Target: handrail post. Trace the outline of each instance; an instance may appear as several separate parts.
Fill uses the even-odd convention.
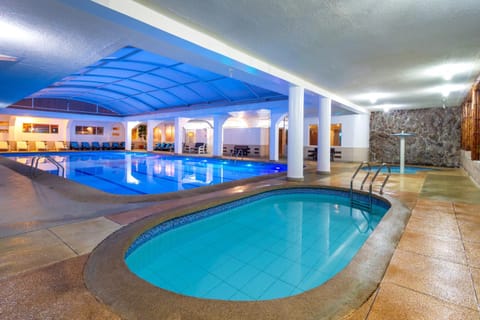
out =
[[[379,191],[380,194],[383,194],[383,190],[391,174],[390,166],[383,162],[378,168],[375,173],[370,180],[368,194],[369,198],[369,202],[368,206],[371,211],[373,207],[373,185],[378,175],[385,166],[388,171]],[[352,177],[350,181],[350,201],[352,205],[354,204],[353,195],[353,185],[355,178],[360,170],[365,166],[369,167],[368,168],[368,172],[362,181],[360,188],[360,190],[363,190],[363,187],[371,172],[371,167],[369,162],[363,161],[357,168]]]
[[[55,166],[57,170],[57,175],[61,175],[63,178],[65,174],[65,168],[57,161],[51,157],[47,155],[48,156],[36,156],[32,157],[32,159],[30,167],[30,174],[32,178],[35,177],[36,174],[35,174],[38,168],[39,160],[42,158],[44,158]]]

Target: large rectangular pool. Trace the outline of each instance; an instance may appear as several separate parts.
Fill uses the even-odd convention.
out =
[[[65,178],[112,194],[131,195],[158,194],[192,189],[205,186],[209,186],[237,180],[282,172],[287,170],[286,164],[208,158],[167,155],[139,152],[101,152],[59,152],[37,153],[5,153],[0,155],[11,158],[26,165],[31,165],[33,157],[44,156],[49,156],[62,165],[65,170]],[[56,174],[57,168],[50,162],[40,157],[38,168]]]

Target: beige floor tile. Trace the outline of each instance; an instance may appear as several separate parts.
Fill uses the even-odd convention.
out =
[[[471,272],[474,284],[474,287],[477,294],[477,298],[480,294],[480,268],[471,268]],[[479,311],[480,309],[480,301],[476,301],[479,305]]]
[[[480,229],[480,210],[478,215],[474,214],[473,214],[461,212],[457,212],[456,215],[456,217],[459,222],[468,222],[472,223],[477,224],[479,229]]]
[[[476,242],[480,243],[480,224],[473,222],[462,220],[458,220],[458,223],[462,237],[464,241]]]
[[[444,211],[453,212],[454,209],[451,201],[435,201],[428,199],[419,198],[417,203],[417,207],[420,208],[428,210],[446,212]]]
[[[398,245],[398,248],[407,251],[416,253],[427,256],[465,265],[467,262],[462,241],[438,236],[434,235],[408,231],[406,231],[403,235]]]
[[[44,266],[76,256],[76,254],[58,238],[48,230],[41,230],[18,236],[0,239],[0,278],[4,278],[26,271],[38,268]]]
[[[418,203],[412,211],[412,216],[417,217],[415,218],[425,219],[429,222],[435,221],[435,223],[439,222],[440,223],[447,223],[456,224],[456,217],[453,210],[449,211],[451,212],[432,209],[419,209]]]
[[[389,190],[393,190],[405,192],[412,192],[419,193],[423,184],[423,178],[415,175],[392,175],[389,179],[385,188]],[[379,181],[383,181],[380,178]]]
[[[474,290],[469,269],[468,267],[463,265],[404,251],[397,248],[386,272],[383,283],[392,283],[426,294],[431,295],[445,301],[465,307],[473,309],[477,307]]]
[[[479,315],[478,311],[458,306],[445,303],[431,296],[419,293],[393,284],[385,283],[381,287],[367,319],[370,320],[420,320],[418,319],[427,320],[468,320],[479,319]]]
[[[49,229],[53,232],[72,248],[78,255],[89,253],[104,239],[113,232],[119,229],[122,226],[114,222],[103,217],[102,217],[89,220],[51,228]]]
[[[356,310],[351,314],[343,319],[346,320],[363,320],[367,319],[368,313],[369,313],[373,303],[375,300],[377,294],[376,290],[372,295],[361,307]]]
[[[417,214],[411,216],[406,228],[406,230],[413,232],[435,235],[446,238],[461,239],[460,232],[456,221],[454,217],[450,217],[445,215],[437,220],[435,220],[431,217],[427,216],[420,216]]]
[[[480,216],[480,205],[476,204],[456,203],[455,202],[454,206],[456,213],[460,213],[469,214],[477,216]]]
[[[464,243],[467,259],[469,265],[476,268],[480,268],[480,243],[465,241]]]
[[[456,217],[459,222],[469,222],[478,224],[479,230],[480,228],[480,205],[472,205],[466,204],[456,203],[454,204],[455,208],[455,211]]]
[[[437,168],[437,170],[431,171],[428,172],[428,175],[438,175],[459,176],[468,176],[463,169],[453,169]]]
[[[119,320],[120,318],[91,294],[85,286],[83,279],[83,270],[87,255],[74,258],[59,262],[42,268],[0,281],[0,320],[25,320],[29,319],[42,320],[52,319],[61,320]]]
[[[434,205],[431,207],[419,205],[417,200],[416,206],[412,212],[412,214],[419,216],[433,217],[433,218],[445,216],[445,218],[455,219],[455,213],[453,207],[439,207]]]

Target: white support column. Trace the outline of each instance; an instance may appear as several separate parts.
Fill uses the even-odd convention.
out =
[[[318,137],[317,160],[317,173],[326,174],[330,174],[330,138],[331,116],[331,99],[324,97],[320,97],[319,101],[318,112]]]
[[[279,131],[278,126],[281,120],[285,117],[285,113],[271,113],[270,120],[269,143],[269,159],[272,161],[278,161],[279,159]]]
[[[162,121],[156,120],[147,120],[147,135],[146,139],[147,145],[147,151],[149,152],[153,151],[154,145],[154,131],[155,127]]]
[[[183,148],[183,144],[184,130],[183,128],[184,124],[189,120],[186,118],[177,117],[176,119],[175,117],[175,140],[174,153],[177,154],[182,154]]]
[[[152,152],[153,150],[153,141],[154,137],[153,132],[155,124],[156,121],[148,120],[147,121],[147,133],[146,140],[147,146],[146,150],[149,152]]]
[[[132,129],[136,127],[134,126],[137,126],[139,122],[137,121],[127,121],[125,125],[124,126],[126,131],[125,134],[125,150],[130,151],[131,151],[132,137]]]
[[[299,181],[303,181],[304,176],[303,173],[303,152],[304,118],[304,88],[299,86],[291,85],[289,89],[288,127],[287,166],[288,164],[287,175],[287,180]]]
[[[223,154],[223,126],[225,122],[228,118],[228,116],[222,115],[215,115],[213,119],[213,157],[221,157]]]

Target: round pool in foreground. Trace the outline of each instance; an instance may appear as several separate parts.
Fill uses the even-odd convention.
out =
[[[341,188],[330,188],[306,185],[293,187],[272,186],[222,199],[205,201],[187,208],[158,213],[124,227],[111,235],[98,246],[90,255],[84,270],[85,285],[98,299],[106,304],[124,319],[306,319],[341,318],[360,307],[376,289],[381,280],[410,215],[410,210],[393,198],[386,196],[382,198],[375,196],[375,203],[391,205],[389,209],[349,263],[340,271],[326,282],[301,292],[293,290],[285,298],[270,298],[262,294],[256,300],[232,299],[234,292],[229,298],[207,297],[200,298],[177,293],[172,288],[164,289],[156,286],[144,280],[132,272],[127,265],[126,260],[160,230],[166,228],[159,233],[166,235],[177,226],[181,229],[195,225],[195,221],[200,222],[208,216],[221,220],[223,214],[215,211],[238,200],[251,202],[253,196],[262,198],[271,192],[292,193],[304,192],[296,189],[334,194],[339,197],[348,199],[349,191]],[[282,227],[291,237],[291,243],[302,242],[309,237],[298,236],[306,224],[321,225],[314,218]],[[356,232],[349,228],[346,233],[358,233],[367,232],[370,227],[365,218],[354,214]],[[268,251],[278,250],[274,244],[262,244],[258,241],[254,241],[262,251],[258,254],[258,258]],[[196,275],[196,269],[203,266],[197,265],[192,268],[178,268],[177,275],[191,272]],[[257,226],[263,228],[275,228],[259,218]],[[340,211],[329,215],[329,219],[337,220],[337,215],[347,215]],[[300,253],[299,247],[285,246],[285,250]],[[211,264],[220,261],[210,257],[201,263]],[[256,250],[239,251],[235,253],[235,259],[240,258],[241,252],[249,253]],[[365,193],[354,193],[355,197],[367,200]],[[211,248],[200,248],[206,259]],[[212,239],[211,243],[221,246],[224,240]],[[283,220],[285,214],[280,209],[276,220]],[[305,261],[292,270],[307,268]],[[330,231],[328,238],[331,244],[335,241]],[[334,245],[329,245],[329,252],[333,252]],[[259,206],[255,205],[250,211],[256,211]],[[174,242],[185,243],[183,240],[175,239]],[[315,272],[316,268],[310,268],[309,273]],[[307,246],[305,241],[305,251],[311,248]],[[266,267],[274,264],[265,262]],[[302,272],[293,272],[296,276]],[[169,277],[174,282],[178,279]],[[188,239],[192,236],[187,232]],[[239,203],[233,205],[238,208]]]
[[[283,298],[298,294],[323,284],[345,267],[351,260],[375,228],[389,207],[388,203],[376,201],[371,212],[351,207],[349,198],[339,191],[316,189],[287,189],[267,192],[163,223],[147,231],[134,241],[127,252],[125,260],[130,270],[138,276],[156,286],[176,293],[194,297],[238,301],[253,301]]]

